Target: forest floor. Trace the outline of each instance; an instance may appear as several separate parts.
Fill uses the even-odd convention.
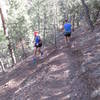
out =
[[[20,64],[16,66],[16,69],[10,72],[5,74],[4,76],[0,77],[0,100],[100,100],[100,27],[96,25],[94,32],[86,31],[82,27],[75,30],[76,31],[72,33],[72,36],[70,44],[66,44],[65,46],[64,42],[63,35],[57,39],[57,49],[53,48],[55,47],[50,47],[46,49],[45,53],[48,53],[48,55],[44,57],[44,59],[38,61],[38,64],[34,66],[32,60],[32,56],[28,58],[23,62]]]

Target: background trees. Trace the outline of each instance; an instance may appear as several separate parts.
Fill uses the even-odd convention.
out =
[[[58,31],[59,26],[63,23],[64,19],[66,18],[71,22],[73,27],[73,32],[75,28],[75,27],[79,27],[81,24],[81,20],[85,19],[91,30],[95,29],[94,28],[94,25],[96,22],[98,18],[100,11],[100,0],[16,0],[3,0],[5,1],[0,1],[0,15],[1,17],[0,24],[0,66],[1,70],[7,69],[16,63],[24,59],[28,56],[32,54],[33,50],[33,41],[34,39],[33,32],[37,30],[39,31],[41,36],[42,36],[43,40],[44,47],[48,45],[55,45],[56,47],[56,37],[59,36]],[[2,5],[2,2],[5,2],[5,7],[4,9],[4,5]],[[6,12],[6,16],[5,14]]]

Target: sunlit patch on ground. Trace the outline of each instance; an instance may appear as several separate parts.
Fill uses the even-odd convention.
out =
[[[90,96],[93,98],[97,96],[100,96],[100,86],[97,90],[93,91],[92,95]]]
[[[65,55],[63,54],[65,53],[61,53],[55,56],[50,58],[49,61],[49,62],[53,61],[58,58]]]
[[[100,32],[99,32],[95,34],[97,35],[95,36],[100,36]]]
[[[55,93],[53,94],[56,96],[61,95],[63,92],[59,91],[61,92]]]
[[[65,79],[69,76],[70,71],[69,70],[65,70],[67,71],[62,72],[59,74],[60,73],[56,74],[52,74],[48,76],[51,77],[52,77],[56,79],[56,80],[60,80]]]
[[[70,70],[66,70],[65,72],[64,70],[64,76],[65,78],[69,77]]]
[[[62,69],[66,67],[66,63],[64,63],[58,66],[56,65],[50,65],[50,72],[60,71]]]
[[[17,87],[18,86],[18,82],[14,81],[16,80],[14,79],[11,80],[7,82],[9,83],[6,83],[7,86],[11,88]]]
[[[14,88],[20,85],[24,79],[23,79],[19,81],[15,81],[17,80],[13,79],[9,81],[5,84],[10,88]]]
[[[61,98],[61,100],[65,100],[70,99],[71,95],[70,97],[70,94],[67,95]]]
[[[49,96],[43,96],[39,99],[42,100],[44,100],[49,98]]]

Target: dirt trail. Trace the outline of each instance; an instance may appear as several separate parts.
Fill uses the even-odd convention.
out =
[[[98,36],[89,33],[89,31],[86,35],[82,28],[80,28],[73,33],[73,36],[70,44],[64,45],[64,40],[59,38],[58,40],[59,40],[57,47],[58,47],[56,51],[55,48],[45,59],[40,61],[37,66],[33,66],[32,59],[32,57],[28,58],[24,64],[22,63],[19,68],[8,74],[8,77],[4,77],[0,79],[0,100],[100,100],[99,96],[100,96],[97,90],[99,90],[100,75],[98,74],[100,70],[98,71],[97,67],[100,63],[99,62],[99,56],[97,61],[97,57],[96,59],[96,64],[95,61],[91,61],[93,57],[94,59],[97,53],[93,51],[97,50],[97,46],[98,48],[98,54],[100,53],[99,50],[100,50],[99,43],[95,42],[98,40]],[[98,29],[95,34],[100,34],[98,31],[100,32]],[[94,79],[98,78],[99,82]],[[96,49],[93,49],[95,45]],[[97,65],[92,65],[90,64],[95,64]],[[97,72],[97,74],[94,73]],[[94,69],[95,66],[95,71]]]

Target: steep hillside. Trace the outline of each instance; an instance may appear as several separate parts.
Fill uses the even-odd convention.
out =
[[[4,76],[0,78],[0,100],[100,100],[100,49],[100,25],[97,25],[94,31],[94,32],[87,31],[87,29],[85,32],[83,27],[81,27],[75,30],[76,31],[72,33],[72,36],[70,44],[66,44],[65,46],[63,36],[62,34],[58,39],[57,45],[57,49],[53,48],[55,47],[50,47],[45,50],[46,55],[45,55],[44,59],[38,61],[38,65],[34,66],[32,60],[32,56],[28,58],[23,62],[21,64],[17,65],[17,68],[11,72],[8,73]]]

